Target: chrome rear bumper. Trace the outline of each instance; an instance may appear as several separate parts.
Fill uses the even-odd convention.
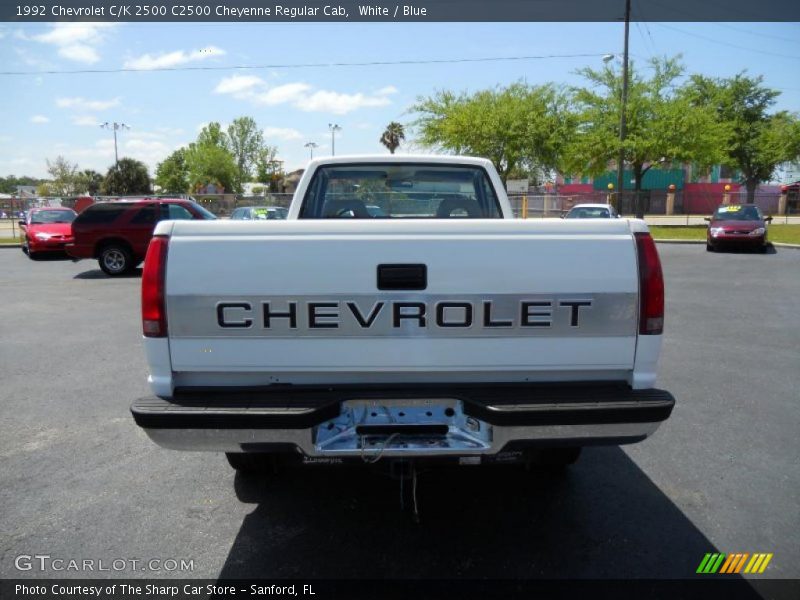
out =
[[[156,444],[169,449],[238,452],[300,451],[306,457],[388,456],[405,457],[464,456],[496,455],[514,446],[613,445],[638,442],[651,435],[670,414],[675,400],[664,390],[633,390],[619,386],[546,386],[527,384],[516,386],[501,385],[493,395],[489,390],[466,391],[451,387],[452,394],[443,395],[443,389],[420,389],[399,394],[397,389],[367,392],[355,390],[313,394],[313,402],[306,396],[288,398],[248,389],[245,401],[240,390],[233,394],[228,390],[185,393],[172,401],[155,397],[139,399],[131,408],[134,418]]]

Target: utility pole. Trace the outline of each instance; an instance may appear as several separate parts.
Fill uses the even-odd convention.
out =
[[[620,137],[620,147],[617,168],[617,185],[618,197],[621,199],[624,188],[624,160],[625,156],[624,147],[624,143],[626,136],[626,110],[628,90],[629,68],[629,30],[631,6],[631,0],[626,0],[625,11],[624,42],[624,49],[622,71],[623,80],[622,85],[619,139]],[[640,203],[638,196],[635,198],[636,214],[636,218],[643,218],[640,214]],[[619,212],[621,205],[617,207]]]
[[[117,131],[124,129],[131,129],[127,124],[114,122],[113,123],[105,122],[99,126],[102,128],[113,130],[114,137],[115,159],[115,166],[118,170],[118,159],[117,136]]]
[[[343,129],[337,124],[333,124],[329,123],[329,129],[331,132],[331,143],[332,151],[331,155],[335,157],[335,133]]]
[[[318,147],[318,144],[312,141],[305,144],[304,147],[309,148],[310,152],[310,159],[314,160],[313,159],[313,154],[314,148]]]

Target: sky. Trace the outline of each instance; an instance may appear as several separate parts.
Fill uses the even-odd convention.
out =
[[[377,140],[388,122],[406,123],[408,141],[400,151],[419,152],[411,125],[415,118],[409,109],[417,99],[441,89],[473,91],[517,82],[582,85],[577,68],[602,66],[604,54],[622,54],[623,25],[619,23],[146,23],[0,24],[0,72],[25,71],[24,75],[1,74],[0,175],[47,177],[46,160],[62,155],[80,167],[105,172],[114,162],[113,132],[100,127],[101,122],[124,123],[131,128],[119,133],[119,155],[140,159],[151,169],[174,150],[194,140],[200,128],[211,120],[226,124],[240,116],[252,116],[263,130],[267,142],[275,146],[287,172],[304,166],[309,156],[308,142],[316,142],[315,156],[331,154],[330,123],[340,125],[335,142],[336,154],[387,153]],[[631,23],[630,50],[632,61],[643,66],[649,57],[681,54],[687,72],[725,78],[746,69],[751,75],[763,75],[765,84],[782,92],[775,108],[800,113],[800,23]],[[483,62],[355,66],[297,66],[302,64],[441,60],[531,56],[547,57]],[[137,72],[72,73],[68,71],[133,69]],[[152,71],[157,67],[202,67],[202,70]],[[253,69],[226,68],[239,66],[265,66]]]

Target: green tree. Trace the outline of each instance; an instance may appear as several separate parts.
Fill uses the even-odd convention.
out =
[[[226,135],[219,122],[210,122],[202,128],[198,135],[196,143],[200,145],[211,145],[223,148],[227,148],[227,142]]]
[[[218,122],[211,122],[201,130],[195,143],[191,144],[184,154],[184,161],[189,185],[192,189],[210,184],[221,185],[228,191],[239,193],[243,190],[243,183],[255,175],[258,180],[266,183],[275,177],[275,166],[270,164],[274,159],[277,149],[266,144],[263,138],[263,134],[252,117],[243,116],[236,119],[224,131]]]
[[[574,127],[574,117],[569,109],[569,99],[563,91],[552,85],[532,86],[522,83],[515,83],[508,87],[480,91],[471,95],[440,91],[427,98],[420,98],[411,110],[420,116],[414,123],[419,132],[419,141],[423,146],[460,154],[473,154],[490,158],[505,183],[509,173],[517,169],[549,171],[558,168],[562,161],[564,149],[571,138]]]
[[[283,176],[282,169],[282,162],[276,160],[277,152],[277,148],[264,144],[260,149],[257,155],[255,163],[255,176],[257,181],[267,184],[268,191],[276,192],[280,181]]]
[[[255,169],[261,151],[264,145],[263,135],[256,122],[252,117],[244,116],[233,120],[227,129],[226,141],[227,147],[234,157],[237,167],[237,183],[238,187],[250,179]]]
[[[725,163],[739,171],[747,192],[748,202],[753,202],[757,185],[771,178],[779,164],[797,159],[800,154],[800,122],[797,116],[784,111],[770,114],[769,110],[773,107],[780,92],[763,86],[763,77],[749,77],[743,72],[731,78],[711,78],[700,75],[693,75],[686,89],[686,95],[694,105],[712,109],[724,127],[724,133],[727,144]]]
[[[185,193],[189,190],[189,171],[186,162],[186,156],[187,150],[184,148],[180,148],[171,154],[163,161],[157,165],[155,175],[155,182],[164,192]]]
[[[229,151],[227,145],[227,137],[219,122],[211,122],[202,128],[198,135],[196,142],[190,144],[184,156],[190,191],[212,184],[216,186],[221,186],[228,191],[240,191],[235,189],[235,184],[237,180],[236,165],[232,155]]]
[[[626,134],[623,147],[625,162],[633,172],[635,190],[639,191],[645,174],[648,170],[675,161],[688,161],[707,166],[720,161],[724,155],[724,136],[723,127],[712,111],[692,103],[675,83],[684,71],[677,58],[655,58],[650,61],[652,75],[647,79],[631,65],[626,113]],[[578,133],[570,145],[565,162],[568,172],[597,175],[607,171],[611,162],[617,163],[620,150],[619,132],[621,103],[622,77],[620,72],[607,65],[601,70],[585,68],[578,71],[589,82],[589,86],[574,90],[578,119]]]
[[[387,126],[380,138],[379,142],[385,146],[389,150],[391,154],[394,154],[396,150],[405,139],[405,133],[403,125],[397,122],[392,121]]]
[[[104,178],[102,174],[91,169],[86,169],[77,174],[77,193],[82,193],[86,192],[92,196],[97,195],[102,185]]]
[[[78,167],[77,163],[72,163],[62,156],[58,156],[52,161],[46,159],[47,171],[52,178],[49,188],[50,192],[56,196],[72,196],[76,194],[79,186]]]
[[[100,190],[102,194],[117,195],[127,195],[150,194],[152,190],[149,174],[145,164],[132,158],[121,158],[116,165],[110,167],[104,179]]]
[[[212,143],[191,143],[185,154],[185,161],[190,189],[195,190],[200,187],[210,184],[223,187],[227,191],[238,191],[235,186],[238,174],[238,170],[233,155],[225,148]]]
[[[0,193],[11,194],[15,194],[17,190],[17,186],[36,186],[42,183],[47,183],[46,180],[36,178],[28,176],[23,176],[17,177],[13,175],[10,175],[6,177],[0,177]]]

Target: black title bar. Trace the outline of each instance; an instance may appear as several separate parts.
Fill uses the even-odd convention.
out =
[[[711,577],[682,580],[651,580],[645,579],[623,580],[473,580],[469,579],[347,580],[244,580],[86,579],[0,580],[0,597],[4,600],[159,600],[223,600],[249,598],[324,600],[353,600],[361,598],[388,600],[414,598],[457,598],[461,600],[509,600],[542,598],[553,599],[581,598],[625,600],[679,599],[686,600],[760,600],[764,598],[797,598],[800,588],[799,580],[746,580],[737,576]]]
[[[320,1],[214,0],[4,0],[0,4],[0,21],[33,22],[77,21],[144,22],[327,22],[569,22],[612,22],[624,20],[625,0],[416,0],[405,2],[338,0]],[[800,2],[796,0],[647,0],[636,0],[631,20],[647,22],[719,22],[800,21]]]

